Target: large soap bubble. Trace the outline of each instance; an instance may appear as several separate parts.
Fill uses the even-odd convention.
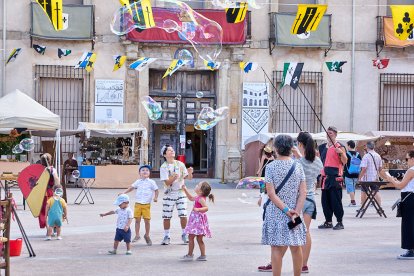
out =
[[[217,7],[226,8],[236,8],[240,2],[241,1],[229,0],[212,0],[212,4]],[[248,0],[243,2],[247,2],[249,7],[256,9],[260,9],[262,5],[258,5],[256,2],[256,0]]]
[[[196,97],[199,98],[203,98],[204,94],[202,91],[197,91],[196,93]]]
[[[162,109],[161,105],[151,98],[152,97],[147,96],[143,96],[141,102],[145,109],[147,113],[150,120],[155,120],[159,119],[162,115]]]
[[[168,13],[169,18],[163,14],[159,13],[157,8],[152,9],[149,0],[140,0],[129,5],[125,5],[117,10],[114,14],[111,21],[110,26],[112,32],[118,35],[124,35],[132,31],[137,28],[143,30],[154,28],[162,29],[170,33],[177,31],[180,37],[190,42],[201,58],[206,61],[215,61],[220,53],[222,48],[222,43],[223,31],[220,25],[216,22],[196,12],[186,4],[182,2],[173,0],[163,0],[169,3],[169,8],[172,13]]]
[[[23,151],[23,149],[20,144],[18,144],[14,146],[12,150],[12,153],[15,154],[21,154]]]
[[[35,144],[33,139],[29,138],[24,138],[26,139],[22,139],[20,143],[21,148],[25,151],[31,151],[35,148]]]
[[[72,176],[76,179],[78,179],[80,176],[80,171],[79,170],[76,170],[72,171]]]
[[[204,107],[198,116],[197,120],[194,125],[195,128],[201,130],[207,130],[212,128],[217,125],[218,122],[224,119],[228,116],[228,112],[229,108],[227,107],[222,107],[215,110],[213,108],[209,107]]]

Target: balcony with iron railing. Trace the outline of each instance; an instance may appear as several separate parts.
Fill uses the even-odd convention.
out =
[[[376,46],[377,58],[381,52],[385,47],[390,48],[404,48],[414,46],[414,35],[412,32],[406,40],[400,40],[395,34],[394,29],[394,25],[392,17],[388,16],[377,16],[377,33]]]

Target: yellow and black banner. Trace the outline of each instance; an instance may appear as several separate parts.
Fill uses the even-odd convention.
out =
[[[47,15],[56,31],[62,30],[64,27],[62,12],[63,8],[62,7],[62,0],[36,0],[36,1],[42,8]]]
[[[327,9],[327,5],[314,5],[298,4],[298,10],[295,19],[291,28],[291,34],[301,34],[316,30],[323,16]]]
[[[395,37],[396,37],[401,40],[406,40],[413,31],[414,27],[414,5],[392,5],[390,6],[392,13],[392,17],[394,25],[394,31]]]
[[[240,2],[242,3],[237,3],[237,6],[234,8],[227,8],[225,9],[226,13],[226,21],[229,23],[239,23],[244,21],[248,8],[248,3],[246,2]]]

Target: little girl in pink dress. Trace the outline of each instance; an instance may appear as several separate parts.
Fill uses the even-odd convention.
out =
[[[195,196],[191,195],[185,186],[183,184],[182,188],[185,193],[190,201],[194,201],[194,206],[189,218],[187,225],[185,229],[185,233],[189,235],[189,245],[188,254],[183,257],[182,256],[182,260],[187,261],[193,260],[193,253],[195,244],[194,240],[196,237],[200,249],[201,255],[195,260],[200,261],[206,261],[207,259],[205,253],[205,245],[203,241],[204,236],[211,238],[211,233],[209,228],[208,221],[206,213],[208,211],[208,207],[206,203],[206,197],[207,197],[214,202],[214,196],[210,193],[211,187],[208,182],[203,181],[196,185],[195,189],[194,189],[197,195]]]

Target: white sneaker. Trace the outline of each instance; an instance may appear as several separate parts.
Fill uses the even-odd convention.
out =
[[[169,245],[170,243],[170,237],[169,236],[165,236],[161,244],[162,245]]]
[[[45,241],[50,241],[51,240],[51,236],[47,236],[45,239]]]
[[[61,236],[57,236],[57,240],[62,240],[62,237]]]

